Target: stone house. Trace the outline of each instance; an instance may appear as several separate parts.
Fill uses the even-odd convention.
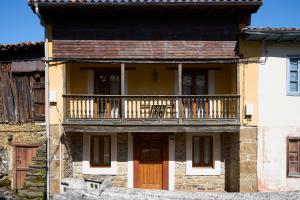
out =
[[[295,28],[249,28],[244,30],[243,34],[247,44],[251,46],[255,43],[260,42],[259,46],[256,45],[257,51],[261,53],[259,66],[257,70],[258,75],[257,84],[259,113],[258,134],[258,165],[257,163],[258,187],[258,191],[288,191],[300,189],[300,130],[300,101],[299,97],[300,93],[300,88],[299,84],[300,78],[300,30]]]
[[[46,139],[45,134],[44,95],[45,91],[44,89],[45,81],[44,71],[46,65],[41,61],[44,56],[44,42],[26,42],[28,43],[8,44],[0,44],[0,157],[1,161],[0,170],[1,182],[0,186],[5,185],[17,190],[23,188],[27,174],[38,147],[45,143]]]
[[[256,51],[259,42],[249,45],[239,38],[242,28],[250,24],[251,14],[256,12],[262,4],[261,0],[225,1],[202,0],[194,1],[143,1],[91,0],[81,1],[29,0],[29,4],[34,12],[38,15],[45,29],[46,35],[45,41],[46,75],[46,122],[49,135],[48,146],[50,153],[48,183],[50,193],[59,193],[61,180],[68,177],[97,180],[110,179],[114,186],[134,188],[199,191],[257,191],[257,126],[258,122],[257,77],[258,64],[247,61],[253,57],[259,57],[261,53]]]

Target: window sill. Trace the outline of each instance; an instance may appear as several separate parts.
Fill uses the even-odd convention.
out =
[[[287,178],[300,178],[300,175],[288,175]]]
[[[114,161],[111,163],[111,167],[93,167],[89,165],[91,164],[87,161],[83,161],[82,165],[83,163],[82,173],[88,175],[88,174],[93,175],[97,174],[102,175],[117,175],[117,165],[116,161]]]
[[[288,96],[300,97],[300,93],[287,93],[287,97]]]
[[[186,175],[189,176],[217,176],[221,175],[221,170],[217,168],[205,167],[193,167],[191,168],[187,168]]]

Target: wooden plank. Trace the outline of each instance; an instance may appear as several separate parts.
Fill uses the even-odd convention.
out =
[[[82,41],[60,40],[53,40],[53,58],[65,58],[108,59],[214,59],[219,58],[228,59],[237,57],[235,50],[236,45],[236,41],[120,41],[98,40],[94,41],[86,40]]]

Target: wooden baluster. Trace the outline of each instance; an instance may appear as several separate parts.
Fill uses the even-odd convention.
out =
[[[129,105],[130,105],[131,98],[130,97],[128,98],[126,104],[127,102],[127,112],[126,110],[127,114],[127,118],[130,118],[130,109]]]
[[[116,118],[117,114],[116,116],[117,113],[116,112],[116,99],[117,98],[113,97],[111,99],[111,118]]]
[[[74,118],[75,118],[75,107],[74,98],[73,97],[69,98],[71,99],[70,102],[71,100],[70,104],[71,102],[71,116],[69,117]]]
[[[214,113],[214,118],[217,118],[217,98],[215,97],[213,97],[214,108],[214,112],[213,115]]]
[[[199,109],[198,107],[199,111],[199,118],[203,118],[203,108],[202,101],[202,97],[200,97],[198,98],[199,104]]]
[[[215,103],[215,118],[218,118],[218,113],[219,101],[219,97],[215,97],[215,101],[214,99]]]
[[[104,118],[104,101],[102,97],[100,99],[100,118]]]
[[[80,118],[80,116],[79,113],[80,115],[79,110],[79,99],[80,98],[76,97],[76,117],[79,118]]]
[[[229,114],[229,118],[232,118],[232,111],[233,113],[232,104],[232,99],[233,98],[229,97],[229,112],[230,110]]]
[[[232,116],[232,104],[231,97],[228,98],[229,104],[229,118],[233,117]]]
[[[135,118],[135,106],[137,98],[135,97],[133,101],[132,102],[132,109],[131,107],[132,111],[132,118]]]
[[[233,97],[231,97],[232,101],[232,118],[235,118],[235,98]]]
[[[139,97],[136,102],[135,111],[136,115],[135,113],[135,118],[138,118],[138,114],[139,110],[138,106],[139,102]]]
[[[227,99],[228,98],[224,97],[224,106],[225,104],[224,113],[224,118],[228,118],[228,104]]]
[[[195,99],[196,103],[195,101],[196,113],[196,115],[195,115],[198,120],[200,117],[200,110],[199,101],[199,97],[196,97]]]
[[[187,111],[187,117],[185,118],[191,118],[191,98],[187,98],[187,105],[188,103],[187,108],[188,108]]]
[[[130,103],[130,118],[134,118],[133,113],[133,103],[135,99],[133,97]]]

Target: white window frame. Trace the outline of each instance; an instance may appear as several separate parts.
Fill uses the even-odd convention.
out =
[[[212,176],[221,175],[221,162],[220,153],[221,149],[220,144],[220,134],[218,133],[187,133],[186,136],[186,175],[191,176],[203,175],[208,176]],[[193,136],[213,136],[213,167],[193,167],[192,163],[193,157],[192,153],[193,151]]]
[[[94,134],[85,133],[83,137],[83,154],[82,169],[82,173],[84,174],[97,175],[95,174],[102,175],[117,175],[117,133],[105,133],[105,135],[110,135],[111,137],[111,166],[109,167],[91,167],[90,164],[90,152],[91,140],[91,136],[95,136],[100,135],[96,133]]]
[[[300,96],[300,56],[287,56],[287,95],[290,96]],[[298,90],[299,91],[295,92],[290,91],[290,60],[293,59],[298,59]]]

